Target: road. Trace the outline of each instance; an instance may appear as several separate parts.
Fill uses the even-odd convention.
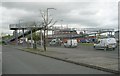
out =
[[[108,72],[104,72],[99,70],[94,69],[85,67],[78,65],[74,65],[76,64],[69,63],[62,61],[56,60],[51,58],[45,57],[38,55],[33,54],[19,50],[17,50],[17,49],[4,46],[2,49],[3,53],[2,55],[3,57],[3,68],[2,70],[3,74],[109,74]]]

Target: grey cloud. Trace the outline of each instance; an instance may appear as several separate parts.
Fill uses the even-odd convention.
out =
[[[98,13],[98,11],[94,11],[86,10],[87,11],[83,11],[78,14],[82,15],[94,15]]]
[[[2,5],[2,7],[9,9],[9,10],[14,9],[20,10],[24,10],[28,13],[26,14],[22,14],[25,15],[20,17],[24,19],[24,21],[41,20],[40,13],[39,9],[44,10],[46,10],[46,8],[54,8],[57,10],[49,10],[49,15],[51,15],[54,19],[55,20],[59,20],[58,23],[56,24],[60,24],[61,22],[60,20],[63,20],[62,24],[75,24],[91,27],[99,27],[103,25],[104,24],[110,24],[108,25],[115,24],[116,26],[117,22],[116,24],[117,19],[117,15],[113,15],[116,14],[117,10],[118,6],[117,8],[117,3],[109,3],[105,4],[105,3],[87,2],[3,2]],[[100,9],[104,11],[101,13]],[[19,19],[15,21],[17,21],[21,18],[17,18],[15,19]],[[15,16],[14,14],[13,16]],[[111,8],[113,9],[110,9]],[[109,22],[110,21],[112,22]]]

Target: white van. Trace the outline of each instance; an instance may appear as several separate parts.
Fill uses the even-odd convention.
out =
[[[65,42],[64,43],[64,47],[77,47],[77,46],[78,43],[76,39],[69,39]]]
[[[114,50],[116,48],[117,44],[116,40],[114,39],[116,38],[103,38],[105,39],[100,39],[94,44],[94,48],[97,49],[102,49],[106,50],[109,49],[113,49]]]

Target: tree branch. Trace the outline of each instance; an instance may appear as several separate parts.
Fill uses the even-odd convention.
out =
[[[53,17],[48,23],[48,25],[53,21]]]
[[[55,21],[51,26],[56,25],[54,24],[58,22],[56,21]]]
[[[40,13],[43,20],[46,25],[47,25],[47,23],[45,17],[45,13],[42,14],[42,11],[40,9]]]

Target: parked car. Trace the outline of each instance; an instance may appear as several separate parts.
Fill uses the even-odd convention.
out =
[[[83,43],[88,43],[91,42],[87,39],[81,39],[80,42]]]
[[[55,39],[51,40],[52,41],[48,44],[51,46],[61,46],[62,41],[59,39]]]
[[[117,43],[115,39],[116,38],[103,38],[105,39],[100,39],[94,44],[94,48],[97,49],[102,49],[106,50],[109,49],[113,49],[113,50],[117,47]]]
[[[76,39],[69,39],[65,42],[64,43],[64,47],[77,47],[78,43]]]

